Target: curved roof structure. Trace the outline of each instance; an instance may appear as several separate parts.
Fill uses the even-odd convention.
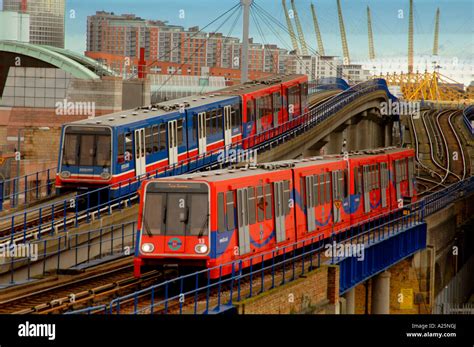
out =
[[[70,50],[65,49],[51,46],[42,45],[42,47],[60,54],[69,58],[77,62],[86,67],[100,76],[117,76],[117,74],[106,66],[93,59]]]
[[[5,40],[0,40],[0,52],[2,51],[25,55],[48,63],[60,69],[70,73],[74,77],[82,79],[98,79],[102,76],[107,75],[112,76],[116,75],[111,71],[99,63],[91,59],[70,51],[53,47],[36,45],[24,42]]]

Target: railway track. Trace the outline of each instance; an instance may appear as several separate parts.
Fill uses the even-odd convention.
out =
[[[93,275],[58,284],[23,294],[14,297],[0,302],[0,314],[43,314],[62,313],[69,310],[97,304],[104,300],[108,301],[116,295],[123,295],[139,289],[143,286],[149,286],[154,284],[164,276],[161,271],[151,271],[146,273],[139,279],[134,278],[132,275],[133,266],[129,260],[127,264],[105,270]]]
[[[466,157],[462,142],[457,132],[454,121],[462,112],[458,110],[444,110],[440,111],[428,110],[423,110],[419,116],[418,127],[413,116],[408,117],[415,145],[416,159],[418,168],[422,169],[425,175],[418,174],[417,180],[419,181],[419,195],[423,196],[435,190],[464,179],[469,174],[467,168],[469,158]],[[421,153],[420,148],[422,144],[420,137],[422,133],[426,134],[430,159],[429,163],[421,157]]]

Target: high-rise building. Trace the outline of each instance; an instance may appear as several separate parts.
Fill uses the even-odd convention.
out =
[[[182,65],[182,69],[178,68],[178,74],[201,75],[207,68],[223,70],[240,69],[242,43],[238,38],[225,36],[221,33],[208,33],[199,31],[199,27],[193,27],[186,29],[180,26],[170,25],[162,21],[145,20],[132,14],[115,15],[114,13],[100,11],[93,15],[88,17],[87,26],[87,55],[108,65],[117,72],[122,73],[124,69],[133,71],[137,68],[132,66],[139,56],[140,48],[144,48],[147,64],[156,61]],[[281,56],[287,54],[286,50],[279,49],[276,45],[266,45],[255,43],[251,39],[249,47],[249,72],[281,73],[283,66]],[[115,59],[118,55],[123,59]]]
[[[65,38],[65,0],[3,0],[3,10],[29,14],[30,18],[30,33],[29,35],[30,43],[43,45],[47,45],[64,48]]]
[[[0,40],[12,40],[16,41],[29,42],[29,38],[30,18],[28,14],[21,13],[10,11],[0,11]]]

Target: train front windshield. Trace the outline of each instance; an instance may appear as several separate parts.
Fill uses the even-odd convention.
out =
[[[154,182],[147,185],[142,226],[143,232],[150,235],[154,235],[199,236],[197,237],[207,236],[209,232],[209,214],[208,191],[207,185],[203,184],[174,183]]]
[[[104,127],[90,127],[70,126],[65,129],[64,138],[62,164],[64,166],[80,166],[93,167],[110,168],[111,164],[111,129]]]

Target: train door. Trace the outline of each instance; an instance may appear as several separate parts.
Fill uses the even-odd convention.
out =
[[[337,170],[332,172],[332,185],[333,207],[333,219],[334,223],[339,223],[341,220],[342,195],[342,186],[343,176],[341,170]]]
[[[386,208],[387,206],[387,197],[388,177],[388,172],[387,163],[383,162],[382,161],[380,168],[380,183],[381,193],[381,202],[382,208]]]
[[[136,176],[140,176],[146,173],[146,168],[145,147],[146,149],[145,142],[145,132],[144,128],[143,128],[134,131],[135,156],[135,166]]]
[[[249,218],[248,193],[248,188],[237,189],[237,216],[238,226],[239,248],[239,255],[250,253],[250,241]]]
[[[206,153],[207,148],[207,144],[206,123],[206,114],[207,113],[203,112],[198,114],[198,130],[197,128],[198,134],[198,148],[199,154],[203,154]]]
[[[231,115],[232,107],[230,106],[225,106],[224,109],[224,134],[225,146],[227,146],[231,145],[232,141],[232,132]]]
[[[395,163],[395,181],[396,197],[397,203],[401,198],[401,189],[400,184],[401,186],[402,170],[399,160],[395,160],[394,165]]]
[[[177,129],[177,120],[173,120],[168,122],[168,144],[169,154],[168,152],[169,165],[173,165],[177,163],[178,161],[178,153],[177,136],[178,138]]]
[[[370,188],[371,190],[370,174],[369,165],[363,165],[363,190],[364,208],[364,212],[368,214],[371,210],[370,201]]]
[[[262,132],[262,117],[261,113],[263,105],[263,99],[261,98],[259,98],[255,100],[256,104],[256,134],[258,134]]]
[[[285,187],[285,184],[289,186],[289,182],[287,181],[274,182],[274,211],[276,238],[277,244],[286,240],[286,224],[285,218],[287,209],[289,208],[288,203],[288,199],[285,199],[285,191],[288,190],[289,192],[289,187],[290,186]]]
[[[316,229],[315,218],[315,211],[313,202],[315,201],[313,188],[315,183],[314,182],[315,178],[317,181],[317,176],[309,176],[305,177],[306,200],[307,212],[307,228],[308,232],[312,232]]]
[[[273,127],[275,127],[275,128],[279,126],[279,117],[281,101],[281,97],[280,92],[275,92],[277,93],[273,93]]]

